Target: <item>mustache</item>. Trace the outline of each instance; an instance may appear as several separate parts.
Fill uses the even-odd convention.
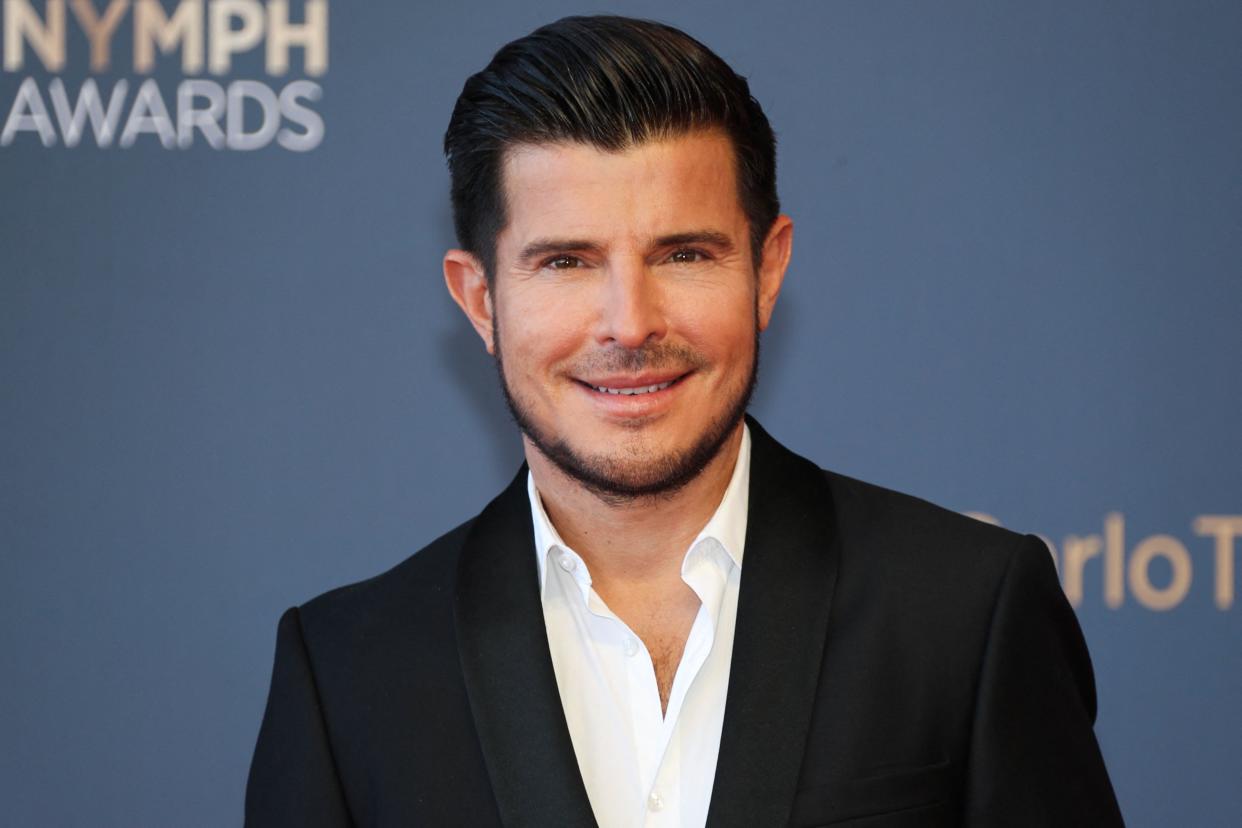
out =
[[[675,370],[680,374],[705,367],[709,360],[700,352],[686,345],[677,343],[657,343],[636,348],[612,347],[584,355],[574,360],[569,367],[569,373],[576,375],[622,373],[635,373],[647,370]]]

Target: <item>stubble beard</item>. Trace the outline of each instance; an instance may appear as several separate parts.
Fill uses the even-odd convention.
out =
[[[604,502],[617,505],[649,498],[665,498],[676,493],[700,475],[717,456],[744,417],[758,380],[760,343],[759,328],[756,320],[753,354],[746,381],[722,414],[710,422],[696,442],[687,449],[645,459],[636,467],[622,458],[604,455],[587,455],[575,449],[562,436],[549,434],[537,424],[518,394],[511,389],[505,373],[499,326],[494,320],[493,345],[502,392],[511,416],[521,431],[542,454],[564,473]],[[639,370],[651,361],[651,348],[625,352],[621,359],[631,370]]]

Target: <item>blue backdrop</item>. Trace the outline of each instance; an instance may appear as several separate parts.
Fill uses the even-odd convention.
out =
[[[1231,2],[870,3],[617,2],[605,8],[548,0],[486,3],[5,0],[0,51],[0,795],[7,825],[235,825],[266,691],[279,611],[332,586],[380,572],[475,511],[514,471],[520,445],[500,403],[490,362],[442,289],[439,255],[452,241],[440,140],[460,84],[504,42],[564,13],[618,10],[686,27],[748,76],[779,134],[782,200],[797,223],[794,263],[765,348],[755,413],[776,436],[823,465],[1047,537],[1094,654],[1101,710],[1097,730],[1129,825],[1242,825],[1242,585],[1242,388],[1242,6]]]

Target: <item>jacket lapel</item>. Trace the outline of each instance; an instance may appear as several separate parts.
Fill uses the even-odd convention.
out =
[[[750,497],[747,534],[728,692],[708,826],[788,825],[817,688],[839,555],[834,534],[832,500],[823,473],[812,463],[788,451],[748,417],[752,438]]]
[[[455,600],[456,633],[465,684],[502,822],[507,826],[596,826],[581,777],[561,704],[544,626],[539,590],[529,502],[526,492],[526,469],[524,465],[511,485],[484,509],[476,520],[461,550]]]
[[[819,677],[838,559],[830,494],[822,472],[808,461],[787,450],[748,417],[752,438],[750,498],[746,547],[727,700],[708,826],[787,825],[797,783]],[[456,633],[465,683],[503,824],[515,826],[596,826],[563,713],[544,629],[524,465],[511,485],[479,514],[461,550],[455,604]]]

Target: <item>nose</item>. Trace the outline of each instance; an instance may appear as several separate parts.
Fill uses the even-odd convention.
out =
[[[609,269],[602,293],[602,303],[597,338],[602,344],[611,344],[629,349],[638,349],[650,340],[657,341],[665,336],[667,329],[661,286],[646,263],[640,260],[614,263]]]

